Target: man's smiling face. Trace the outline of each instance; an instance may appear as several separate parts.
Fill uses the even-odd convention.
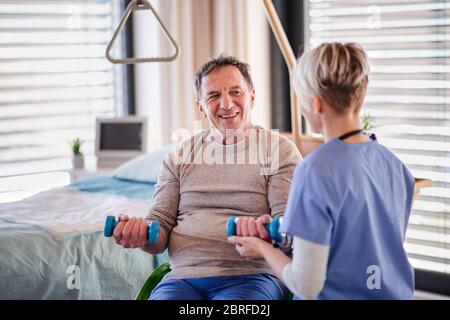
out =
[[[235,130],[240,129],[246,131],[251,127],[251,119],[250,115],[254,102],[254,90],[250,89],[245,79],[237,67],[231,66],[224,66],[217,70],[213,71],[202,79],[201,93],[201,97],[197,104],[200,110],[207,118],[211,127],[217,129],[225,136],[227,130]]]

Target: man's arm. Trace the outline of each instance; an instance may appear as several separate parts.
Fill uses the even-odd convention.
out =
[[[270,169],[268,178],[267,195],[271,211],[272,218],[284,215],[287,203],[289,191],[291,184],[294,170],[298,163],[302,160],[301,156],[296,147],[292,142],[281,136],[279,136],[279,144],[271,147],[270,151],[268,151],[270,155]],[[276,140],[276,136],[271,138]]]
[[[117,243],[125,248],[139,248],[151,254],[157,254],[163,252],[167,246],[172,228],[176,225],[180,194],[179,171],[180,162],[175,161],[175,154],[173,152],[168,154],[163,162],[156,187],[152,205],[146,218],[129,217],[126,215],[119,216],[119,222],[114,230],[113,235]],[[147,242],[147,228],[149,221],[158,220],[160,223],[159,237],[157,242],[152,244]]]
[[[154,254],[163,252],[167,246],[172,228],[176,225],[180,195],[179,164],[175,159],[174,152],[168,154],[168,155],[162,163],[160,175],[158,177],[158,183],[157,183],[152,205],[146,218],[146,220],[158,220],[160,223],[160,235],[157,243],[153,244],[147,243],[143,249],[145,251]]]
[[[270,223],[273,218],[282,216],[285,210],[290,186],[292,179],[293,172],[298,162],[301,161],[301,156],[294,144],[286,138],[280,136],[269,131],[263,131],[261,140],[259,147],[263,149],[266,156],[260,160],[261,170],[261,174],[267,175],[267,198],[271,211],[271,215],[264,214],[256,219],[248,217],[239,217],[236,228],[236,235],[241,236],[251,236],[258,237],[271,243],[270,236],[263,224]],[[288,235],[284,235],[281,243],[275,245],[287,255],[290,255],[292,248],[292,237]]]
[[[157,242],[152,244],[148,243],[143,247],[141,249],[146,252],[152,254],[158,254],[164,251],[167,246],[168,241],[166,232],[162,230],[160,230],[160,232],[159,237]]]
[[[278,162],[271,163],[271,174],[268,180],[268,201],[271,208],[271,212],[272,218],[280,217],[283,216],[285,211],[290,187],[294,170],[297,164],[302,160],[301,156],[296,147],[293,143],[280,135],[279,140],[278,148],[272,147],[271,151],[272,155],[270,159],[274,159]],[[284,235],[282,243],[276,244],[286,255],[290,255],[292,247],[292,237],[289,235]]]

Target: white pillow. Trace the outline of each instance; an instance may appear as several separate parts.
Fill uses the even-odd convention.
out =
[[[121,165],[113,171],[112,176],[116,178],[137,181],[143,182],[156,183],[160,170],[163,161],[168,153],[173,150],[173,149],[176,144],[170,144],[159,149],[151,153],[142,155],[132,159],[128,161]]]

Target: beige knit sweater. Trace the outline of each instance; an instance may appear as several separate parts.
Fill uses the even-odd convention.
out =
[[[226,221],[229,216],[244,216],[257,217],[264,214],[269,214],[273,217],[284,213],[293,171],[301,157],[294,144],[289,140],[272,131],[254,126],[248,137],[237,144],[225,145],[213,141],[210,130],[206,130],[183,142],[167,156],[162,165],[148,219],[158,219],[161,223],[161,231],[167,235],[169,253],[172,270],[166,277],[179,279],[214,276],[266,273],[274,274],[264,261],[248,261],[241,257],[226,237]]]

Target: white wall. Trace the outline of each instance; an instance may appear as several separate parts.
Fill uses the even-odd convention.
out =
[[[161,89],[159,75],[160,71],[160,67],[159,63],[139,63],[134,65],[135,79],[135,102],[136,114],[142,116],[147,116],[149,119],[149,128],[148,137],[150,150],[161,146],[162,142],[162,138],[165,134],[161,119],[163,116],[162,104],[163,96]],[[155,19],[149,10],[133,11],[133,31],[134,35],[133,48],[135,57],[155,57],[160,54],[160,50],[157,36],[159,33],[158,26]]]
[[[271,119],[271,115],[270,111],[271,107],[270,72],[270,28],[264,10],[262,0],[245,0],[247,5],[247,27],[249,31],[247,48],[248,62],[252,69],[252,76],[256,92],[255,107],[252,116],[253,123],[270,129]]]

